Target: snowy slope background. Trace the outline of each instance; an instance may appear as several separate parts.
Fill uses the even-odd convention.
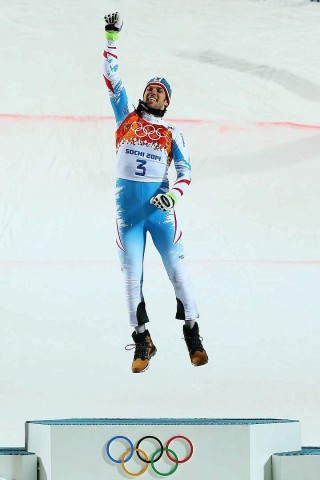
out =
[[[78,417],[281,417],[301,420],[303,445],[320,445],[320,316],[319,295],[320,273],[320,81],[319,48],[320,4],[303,0],[208,0],[164,2],[156,0],[73,1],[1,0],[0,213],[0,445],[7,446],[24,444],[24,421],[34,419]],[[104,14],[119,9],[125,22],[119,45],[122,76],[133,103],[141,96],[146,81],[156,75],[166,76],[174,91],[168,117],[175,120],[188,139],[193,167],[193,181],[187,196],[177,205],[189,267],[201,315],[200,326],[211,363],[199,369],[191,367],[182,337],[182,324],[175,320],[175,297],[157,253],[149,240],[146,253],[145,295],[151,321],[150,330],[159,352],[144,375],[131,375],[132,352],[126,352],[124,346],[131,341],[115,242],[114,171],[114,122],[101,72],[101,60],[104,43]]]

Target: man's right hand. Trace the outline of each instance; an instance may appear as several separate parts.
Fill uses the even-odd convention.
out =
[[[122,28],[123,24],[123,21],[122,21],[118,12],[114,12],[116,13],[107,14],[104,18],[106,23],[105,27],[105,31],[108,32],[120,32]]]

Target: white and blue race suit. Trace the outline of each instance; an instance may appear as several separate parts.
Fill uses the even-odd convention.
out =
[[[178,176],[171,189],[177,198],[181,197],[190,184],[191,179],[190,174],[191,170],[188,151],[183,135],[177,128],[161,118],[145,112],[139,116],[130,102],[118,72],[118,63],[117,46],[115,41],[107,40],[104,52],[103,73],[117,125],[116,138],[116,178],[117,236],[117,242],[121,264],[125,277],[126,295],[131,326],[141,325],[149,321],[146,311],[143,293],[143,265],[147,231],[151,236],[154,244],[160,254],[168,275],[173,285],[177,301],[176,319],[193,320],[198,318],[198,312],[189,275],[186,268],[180,231],[174,209],[165,212],[150,204],[150,199],[159,193],[164,193],[169,190],[168,169],[173,161]]]

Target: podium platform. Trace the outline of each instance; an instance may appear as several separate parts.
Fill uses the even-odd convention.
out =
[[[272,471],[271,456],[276,452],[301,450],[300,425],[297,420],[267,419],[210,419],[159,418],[161,419],[75,419],[31,421],[26,423],[26,449],[37,453],[39,464],[39,480],[121,480],[140,475],[146,480],[170,476],[176,480],[185,480],[189,478],[215,478],[221,480],[272,480]]]
[[[24,448],[13,448],[0,448],[0,480],[37,480],[37,457],[34,453],[26,451]]]
[[[320,447],[303,447],[301,450],[274,454],[272,457],[273,473],[273,480],[320,480]]]

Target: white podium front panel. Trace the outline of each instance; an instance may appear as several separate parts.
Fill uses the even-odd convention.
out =
[[[34,453],[28,452],[24,449],[10,448],[0,448],[0,479],[7,480],[37,480],[37,457]]]
[[[301,449],[303,450],[280,453],[272,456],[273,476],[273,480],[320,480],[320,447],[305,447]]]
[[[33,451],[38,455],[40,469],[39,480],[121,480],[139,476],[146,480],[170,476],[175,480],[184,480],[192,478],[208,478],[222,480],[272,480],[270,456],[275,452],[301,448],[299,422],[288,420],[258,419],[117,419],[77,419],[73,420],[35,421],[26,423],[26,439],[27,449]]]

